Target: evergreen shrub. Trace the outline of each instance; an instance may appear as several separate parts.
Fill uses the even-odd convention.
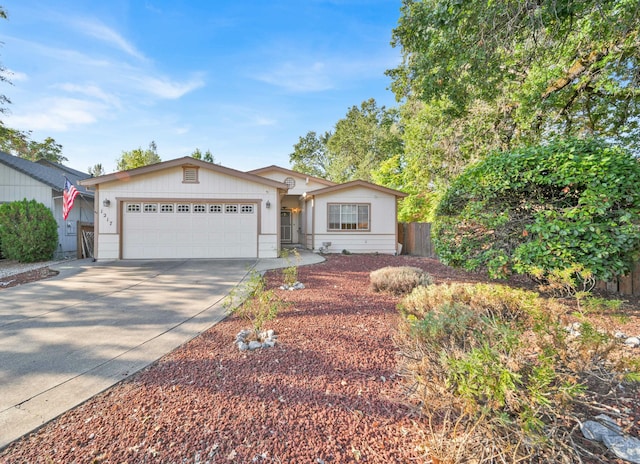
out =
[[[58,245],[58,226],[51,211],[45,205],[34,200],[24,200],[7,203],[0,205],[0,243],[2,243],[2,252],[5,258],[22,262],[34,262],[51,260]]]

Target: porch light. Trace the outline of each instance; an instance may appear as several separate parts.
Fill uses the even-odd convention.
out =
[[[265,205],[268,210],[271,206],[271,204],[269,200],[267,200]]]
[[[103,206],[105,207],[109,207],[110,205],[110,200],[108,199],[104,199],[103,202]]]

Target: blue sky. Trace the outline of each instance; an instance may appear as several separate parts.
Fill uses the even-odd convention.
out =
[[[12,85],[2,84],[0,91],[13,101],[2,121],[9,127],[33,131],[33,138],[40,141],[49,135],[62,145],[69,166],[82,170],[101,162],[107,173],[114,171],[121,152],[147,146],[154,139],[163,161],[191,154],[194,149],[211,150],[218,164],[245,171],[273,164],[289,167],[289,155],[298,139],[311,130],[322,132],[329,130],[352,107],[371,97],[388,108],[396,104],[384,71],[400,63],[400,51],[390,46],[392,30],[399,19],[400,0],[170,0],[0,0],[10,19],[0,22],[0,63],[11,72]]]

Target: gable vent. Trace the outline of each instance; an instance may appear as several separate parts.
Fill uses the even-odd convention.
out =
[[[183,170],[183,183],[198,183],[198,169],[195,167],[184,167]]]

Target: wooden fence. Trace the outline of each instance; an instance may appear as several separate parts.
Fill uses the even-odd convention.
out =
[[[402,246],[401,254],[437,258],[431,238],[431,223],[398,223],[398,238],[399,242]],[[596,286],[599,289],[618,294],[625,295],[640,296],[640,262],[638,262],[630,275],[620,277],[616,280],[611,282],[598,282]]]
[[[598,282],[596,286],[599,289],[605,290],[623,295],[627,295],[640,296],[640,262],[636,263],[634,270],[629,275],[620,277],[616,280],[611,282]]]
[[[402,254],[428,257],[432,258],[436,257],[431,237],[431,223],[398,223],[398,237],[399,241],[402,245]]]

